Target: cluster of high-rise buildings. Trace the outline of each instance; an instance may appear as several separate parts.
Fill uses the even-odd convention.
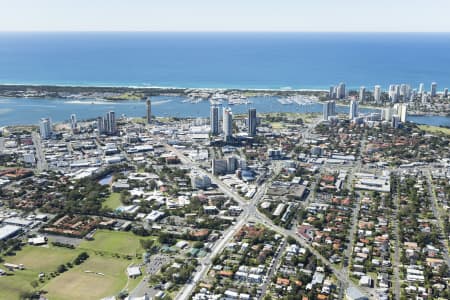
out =
[[[380,114],[375,113],[371,114],[370,120],[379,118],[381,120],[391,122],[393,127],[398,127],[402,122],[406,122],[407,112],[407,103],[414,101],[421,101],[422,105],[428,103],[430,99],[438,97],[437,82],[432,82],[428,93],[423,83],[420,84],[418,89],[413,89],[409,84],[391,84],[384,95],[380,85],[375,85],[371,97],[364,86],[360,87],[359,92],[353,93],[351,99],[349,106],[349,119],[356,122],[363,121],[359,114],[358,101],[372,101],[381,105],[384,101],[393,105],[383,109]],[[329,94],[329,100],[323,104],[323,120],[328,120],[336,115],[336,100],[345,99],[349,96],[344,82],[338,85],[330,87]],[[445,88],[440,95],[441,98],[448,98],[448,88]]]
[[[341,82],[336,86],[331,86],[330,88],[329,95],[330,99],[342,99],[346,98],[346,87],[345,83]]]
[[[115,113],[114,111],[110,111],[103,117],[98,117],[96,123],[99,134],[108,134],[112,135],[117,133],[117,127]]]
[[[227,142],[231,141],[233,138],[233,114],[231,108],[227,107],[223,108],[222,119],[222,132],[224,137],[224,141]],[[211,135],[216,136],[220,134],[220,128],[219,107],[216,105],[212,105],[210,109],[210,129]],[[257,130],[257,116],[255,107],[248,110],[247,124],[248,130],[248,136],[252,137],[256,136]]]
[[[406,122],[407,114],[407,103],[397,103],[392,106],[382,109],[381,113],[372,113],[366,116],[366,119],[372,121],[385,121],[390,122],[393,127],[397,128],[400,123]],[[364,118],[360,116],[359,111],[359,105],[358,100],[354,99],[350,101],[349,108],[349,112],[348,116],[349,120],[356,123],[360,123],[364,122]],[[323,120],[328,121],[331,119],[336,117],[336,100],[328,100],[323,105]]]
[[[430,98],[434,98],[438,96],[437,83],[432,81],[430,88],[430,92],[427,92],[423,83],[419,85],[418,89],[413,89],[409,84],[390,84],[384,98],[383,96],[383,92],[380,85],[375,85],[373,90],[372,97],[369,97],[366,87],[362,86],[359,90],[358,99],[361,101],[372,101],[378,104],[382,104],[384,101],[388,101],[392,103],[405,102],[411,102],[418,98],[423,103],[427,103]],[[329,100],[338,100],[347,98],[348,94],[345,83],[340,82],[338,86],[331,86],[329,92]],[[440,95],[444,98],[448,98],[448,88],[445,88]]]
[[[397,128],[399,127],[400,123],[402,123],[406,122],[407,114],[407,105],[403,103],[397,103],[392,107],[388,107],[384,109],[383,110],[382,119],[386,121],[391,122],[392,127]]]
[[[105,116],[97,118],[95,123],[99,134],[108,134],[112,135],[117,133],[117,127],[115,113],[114,111],[109,111]],[[52,123],[50,118],[41,118],[39,122],[40,134],[42,139],[47,139],[51,138],[52,134]],[[146,120],[147,124],[151,124],[152,120],[152,115],[151,100],[149,96],[146,101]],[[71,114],[70,117],[69,122],[72,132],[78,131],[78,124],[76,114]]]

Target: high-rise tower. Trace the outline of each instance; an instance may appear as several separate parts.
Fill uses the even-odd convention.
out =
[[[151,101],[150,97],[148,97],[146,103],[146,118],[147,124],[150,124],[152,120],[152,114]]]
[[[219,109],[216,105],[212,105],[210,109],[210,131],[212,135],[218,135],[219,133]]]
[[[250,136],[254,136],[256,135],[257,125],[257,120],[256,109],[254,108],[250,108],[248,111],[248,135]]]

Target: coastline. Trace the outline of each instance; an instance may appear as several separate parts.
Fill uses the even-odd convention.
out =
[[[195,90],[202,91],[215,91],[219,92],[228,91],[255,92],[280,92],[287,93],[291,92],[320,93],[325,93],[329,90],[319,88],[315,89],[303,88],[295,89],[290,87],[272,88],[254,88],[232,87],[181,87],[159,86],[149,86],[127,85],[97,85],[63,84],[20,84],[0,83],[0,91],[9,88],[14,90],[24,88],[47,89],[57,90],[64,89],[72,90],[76,89],[80,89],[88,91],[91,90],[107,90],[111,91],[114,90],[123,91],[121,90],[138,91],[143,90],[145,91],[170,92]]]
[[[270,97],[315,96],[315,104],[322,105],[327,99],[328,91],[317,89],[250,89],[252,88],[238,89],[204,88],[200,89],[192,88],[157,87],[103,86],[54,85],[34,85],[0,84],[0,99],[18,99],[18,101],[29,99],[56,101],[58,100],[65,101],[77,100],[85,102],[101,100],[105,103],[116,103],[139,102],[143,101],[148,97],[180,97],[195,99],[198,97],[201,100],[203,109],[210,98],[217,94],[223,94],[227,96],[232,96],[237,94],[248,98],[255,97],[265,101],[264,97]],[[449,114],[442,112],[426,112],[410,111],[408,115],[411,117],[431,117],[436,116],[448,118]],[[358,106],[362,109],[375,110],[383,110],[385,106],[372,105],[365,103]],[[336,102],[337,107],[345,108],[349,105],[348,101]],[[443,123],[448,124],[448,120]],[[191,103],[199,103],[195,101]],[[158,104],[156,100],[155,105]]]

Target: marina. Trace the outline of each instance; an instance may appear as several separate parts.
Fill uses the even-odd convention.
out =
[[[82,99],[76,100],[72,99],[32,98],[0,98],[0,126],[17,125],[36,125],[41,117],[49,117],[55,122],[63,122],[68,121],[71,114],[76,114],[79,120],[93,119],[111,110],[115,111],[119,116],[136,117],[141,117],[145,115],[145,100],[108,101],[96,99]],[[242,114],[247,112],[248,108],[256,108],[259,113],[265,113],[288,112],[304,114],[311,113],[323,113],[323,104],[318,102],[312,97],[300,97],[288,98],[263,95],[256,97],[249,97],[244,99],[236,98],[230,102],[226,97],[220,96],[214,98],[193,101],[190,97],[174,96],[158,96],[152,97],[153,114],[158,117],[182,117],[205,118],[209,117],[211,103],[223,107],[231,106],[234,114]],[[422,124],[437,126],[450,126],[450,116],[425,116],[408,116],[408,120]],[[348,106],[337,105],[336,109],[338,113],[348,113]],[[360,108],[361,113],[379,112],[379,109]]]

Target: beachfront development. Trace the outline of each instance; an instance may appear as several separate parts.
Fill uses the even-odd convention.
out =
[[[306,299],[446,299],[450,298],[448,242],[450,231],[449,213],[450,135],[444,130],[433,130],[407,121],[406,116],[411,103],[401,98],[377,112],[362,112],[359,105],[368,97],[345,92],[340,87],[338,95],[333,92],[285,97],[286,101],[306,106],[308,101],[322,101],[320,113],[260,113],[248,103],[246,114],[234,114],[228,98],[210,92],[209,118],[174,118],[153,116],[152,98],[145,98],[142,118],[122,116],[120,111],[105,111],[96,118],[83,120],[74,111],[67,122],[58,123],[43,115],[38,126],[6,126],[2,128],[0,140],[0,299],[30,298],[34,295],[49,299]],[[248,102],[248,97],[233,91],[232,101]],[[449,101],[436,93],[429,101]]]

